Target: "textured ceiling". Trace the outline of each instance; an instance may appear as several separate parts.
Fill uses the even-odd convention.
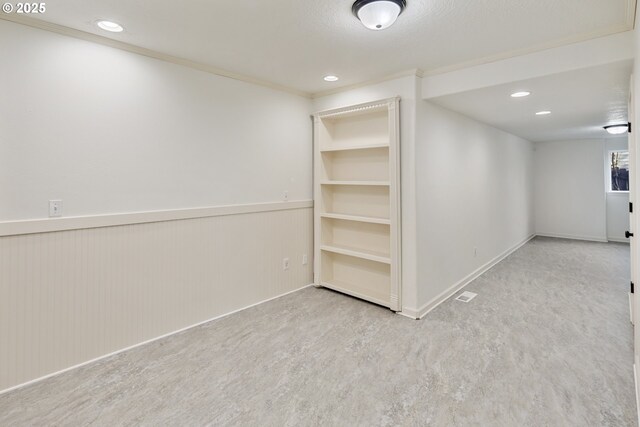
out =
[[[606,125],[627,122],[627,102],[633,62],[629,60],[596,67],[561,73],[534,79],[490,87],[432,99],[435,103],[531,141],[545,141],[588,138],[603,138],[609,135],[601,128]],[[522,90],[531,91],[531,96],[515,99],[510,97],[511,93]],[[551,115],[537,117],[535,113],[543,110],[553,111]]]
[[[635,0],[409,0],[407,9],[392,28],[377,32],[364,28],[351,13],[350,0],[112,0],[54,0],[47,3],[47,13],[36,17],[49,22],[104,36],[170,55],[191,60],[309,93],[314,93],[382,77],[413,68],[429,71],[447,69],[574,41],[631,29]],[[122,24],[127,31],[119,34],[111,34],[97,29],[94,23],[97,19],[110,19]],[[336,83],[323,82],[322,76],[336,73],[341,79]]]

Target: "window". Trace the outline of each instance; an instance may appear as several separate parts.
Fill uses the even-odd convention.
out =
[[[628,151],[612,151],[609,153],[610,171],[611,175],[610,186],[610,191],[614,192],[621,191],[629,191],[629,155]]]

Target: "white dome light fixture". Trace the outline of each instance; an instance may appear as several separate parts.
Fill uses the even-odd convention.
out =
[[[121,32],[125,29],[119,24],[111,21],[105,20],[100,20],[96,22],[97,26],[102,29],[111,32]]]
[[[353,3],[352,10],[353,14],[360,20],[365,27],[376,31],[385,29],[391,26],[406,7],[406,0],[357,0]]]
[[[628,122],[624,124],[619,124],[604,126],[604,128],[609,134],[616,135],[622,134],[628,131],[629,127],[629,126]]]

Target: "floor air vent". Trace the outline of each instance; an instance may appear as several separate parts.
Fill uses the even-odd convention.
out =
[[[460,301],[465,302],[465,303],[470,301],[477,296],[477,295],[478,294],[466,291],[454,299]]]

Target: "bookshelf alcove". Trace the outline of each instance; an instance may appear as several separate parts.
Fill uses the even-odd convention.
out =
[[[315,250],[314,277],[315,285],[329,288],[388,307],[395,311],[400,311],[400,184],[399,127],[399,97],[320,112],[314,115],[314,218]]]

